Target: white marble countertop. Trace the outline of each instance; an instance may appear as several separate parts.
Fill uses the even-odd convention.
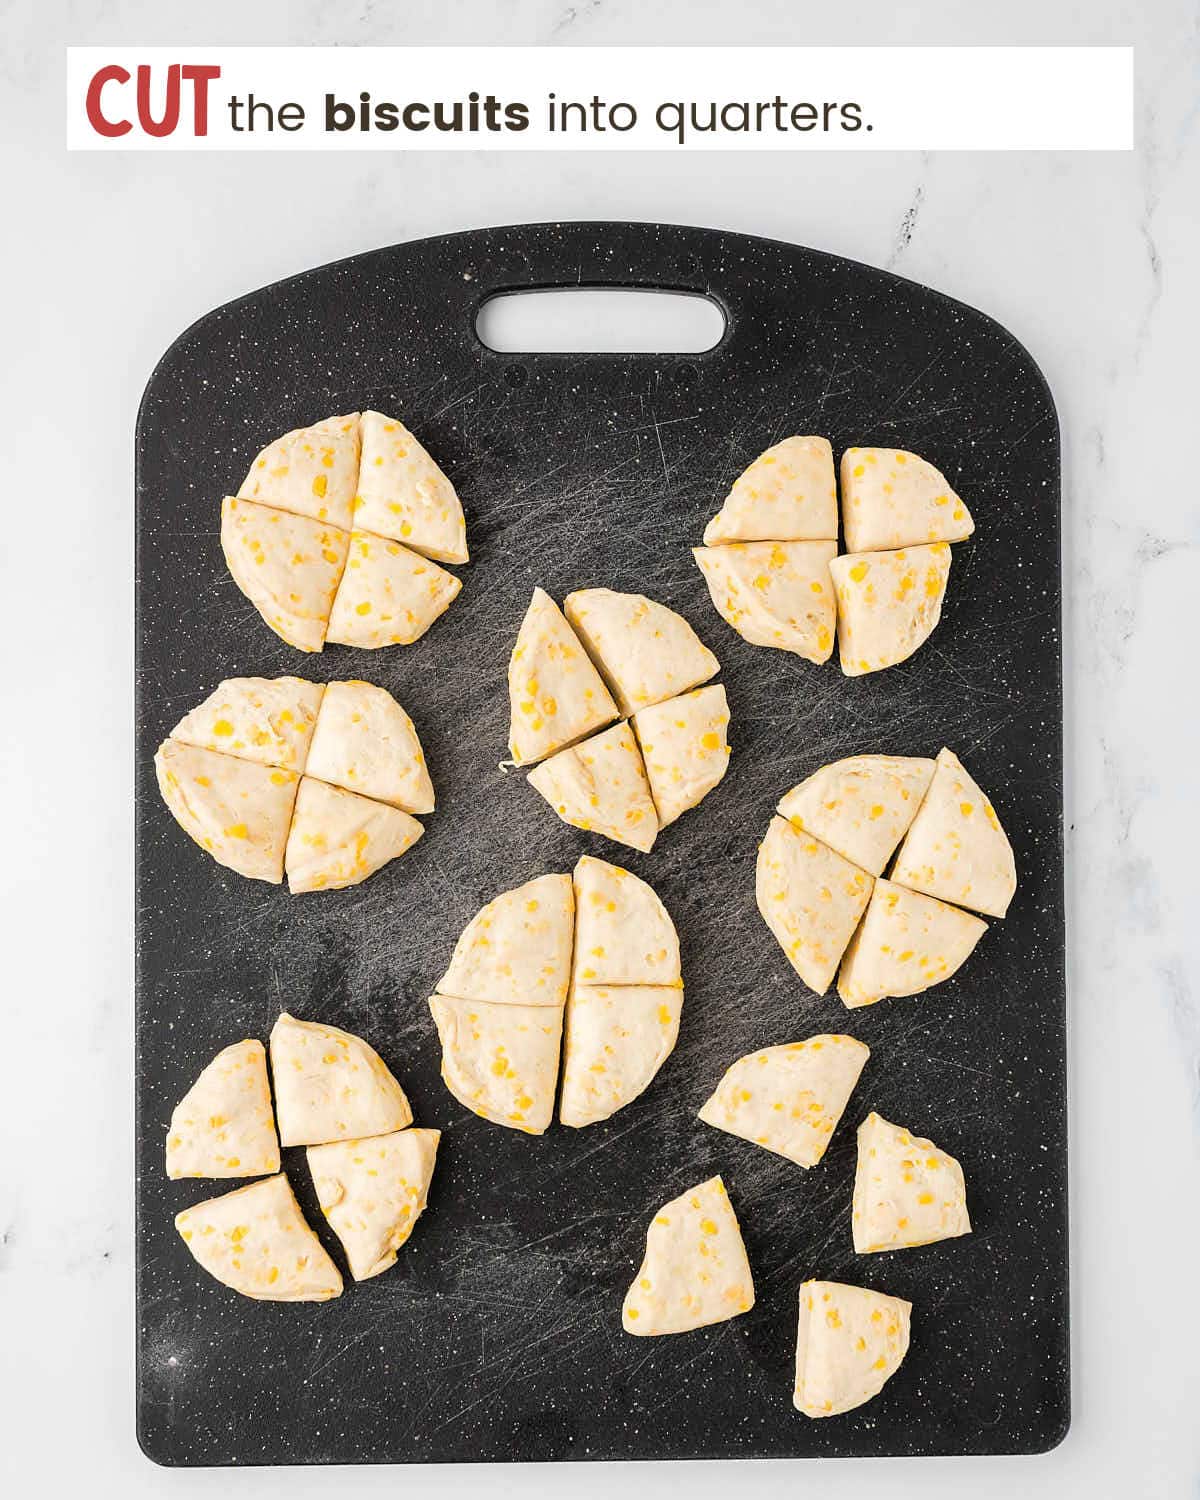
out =
[[[896,269],[988,311],[1026,342],[1051,381],[1064,427],[1075,1421],[1061,1448],[1035,1459],[878,1462],[688,1466],[687,1481],[705,1491],[733,1480],[747,1495],[782,1495],[805,1483],[830,1496],[977,1495],[1176,1497],[1198,1493],[1200,1367],[1194,1282],[1200,1230],[1200,933],[1185,850],[1200,840],[1200,802],[1184,774],[1198,759],[1195,679],[1200,503],[1191,469],[1200,297],[1199,33],[1194,1],[1012,0],[1004,7],[849,0],[810,17],[792,0],[441,0],[437,5],[218,0],[188,9],[141,0],[62,4],[11,0],[3,7],[2,156],[7,208],[3,581],[9,625],[3,645],[4,910],[7,958],[0,1098],[0,1485],[10,1494],[317,1493],[549,1493],[552,1485],[598,1496],[614,1479],[606,1468],[166,1474],[147,1463],[134,1444],[132,1368],[132,428],[139,392],[157,356],[191,319],[242,291],[369,246],[475,225],[559,218],[662,218],[779,236]],[[1138,49],[1138,151],[1128,155],[479,156],[69,157],[61,147],[63,45],[107,41],[150,43],[1134,42]],[[619,1478],[665,1496],[681,1479],[677,1468],[644,1466]],[[52,578],[28,565],[46,539],[39,512],[56,532]],[[61,927],[67,881],[71,929]]]

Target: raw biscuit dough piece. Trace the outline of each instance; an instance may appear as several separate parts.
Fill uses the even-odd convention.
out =
[[[346,560],[349,534],[336,526],[260,505],[245,499],[226,497],[222,504],[221,543],[229,570],[238,586],[277,635],[302,651],[322,651],[333,602]]]
[[[303,772],[324,689],[322,685],[287,675],[276,679],[238,678],[226,680],[172,729],[170,739],[268,766]]]
[[[327,642],[368,649],[411,644],[420,638],[447,609],[461,589],[461,581],[439,565],[395,541],[354,530],[350,536],[347,562],[333,604],[326,636]]]
[[[852,1219],[854,1250],[861,1254],[912,1247],[971,1233],[964,1178],[960,1163],[928,1139],[916,1137],[873,1112],[859,1125]]]
[[[359,1282],[375,1276],[392,1267],[426,1205],[441,1132],[435,1129],[408,1128],[387,1135],[309,1147],[306,1156],[322,1212],[345,1250],[352,1276]]]
[[[724,1321],[750,1310],[755,1300],[752,1277],[739,1225],[720,1175],[695,1186],[661,1207],[648,1228],[644,1259],[623,1303],[623,1327],[628,1334],[651,1336],[682,1332]]]
[[[849,1036],[822,1034],[797,1042],[771,1047],[742,1057],[729,1068],[698,1114],[706,1124],[753,1142],[806,1168],[815,1166],[822,1158],[870,1053],[868,1047]]]
[[[573,985],[566,1008],[560,1121],[569,1127],[583,1127],[606,1119],[644,1092],[676,1045],[683,1000],[683,985],[625,985],[615,986]]]
[[[934,762],[926,758],[860,754],[828,764],[789,791],[778,804],[778,811],[797,832],[806,832],[873,875],[879,876],[915,817],[934,774]]]
[[[693,550],[693,555],[704,576],[713,604],[724,619],[750,644],[788,651],[820,665],[832,655],[836,625],[835,599],[829,565],[838,552],[836,540],[807,541],[735,543]]]
[[[837,600],[839,656],[842,672],[848,676],[862,675],[896,665],[911,656],[927,640],[939,622],[950,568],[951,550],[947,542],[898,550],[843,554],[832,561],[830,567]]]
[[[173,1111],[166,1141],[165,1163],[168,1178],[234,1178],[278,1173],[280,1158],[263,1044],[250,1038],[225,1048],[207,1065]]]
[[[637,712],[633,718],[661,828],[666,827],[686,811],[697,805],[721,780],[728,768],[730,752],[726,736],[730,716],[724,685],[713,684]]]
[[[308,428],[297,429],[275,440],[258,454],[238,492],[237,496],[349,530],[359,467],[359,414],[328,418]]]
[[[217,1280],[248,1298],[270,1301],[326,1301],[341,1294],[343,1285],[339,1271],[304,1218],[286,1176],[281,1173],[187,1208],[175,1217],[176,1228],[196,1261]]]
[[[328,1025],[300,1021],[285,1012],[278,1017],[270,1035],[270,1054],[280,1139],[282,1146],[311,1145],[388,1134],[411,1125],[412,1112],[404,1091],[377,1053],[360,1037]]]
[[[837,494],[832,448],[827,439],[817,436],[792,436],[767,449],[736,479],[720,512],[707,524],[703,539],[706,547],[735,541],[830,540],[838,535]]]
[[[649,852],[657,836],[659,824],[642,754],[628,721],[623,721],[549,757],[527,774],[530,783],[564,821],[586,832],[593,832],[643,852]]]
[[[299,778],[294,771],[263,766],[246,760],[168,739],[159,747],[154,760],[159,789],[168,808],[185,832],[219,863],[247,877],[275,884],[282,882],[285,852]]]
[[[880,878],[876,883],[866,915],[846,950],[838,982],[838,992],[847,1008],[857,1008],[890,996],[906,996],[920,993],[956,973],[987,928],[985,922],[953,906]]]
[[[284,859],[290,893],[340,889],[361,883],[387,863],[403,854],[424,834],[421,823],[400,809],[330,785],[307,775],[301,779]]]
[[[410,814],[430,813],[435,807],[434,792],[417,731],[407,713],[386,690],[367,682],[350,680],[328,684],[310,747],[307,775],[401,809]]]
[[[926,543],[959,541],[971,535],[975,525],[964,503],[935,467],[911,452],[881,448],[849,448],[842,454],[841,467],[843,526],[847,552],[856,553],[908,547]]]
[[[552,1121],[563,1019],[562,1007],[501,1004],[436,994],[429,1000],[442,1048],[442,1077],[448,1089],[465,1107],[491,1122],[529,1134],[541,1135]]]
[[[660,898],[646,882],[621,867],[589,856],[581,857],[573,872],[576,918],[573,978],[576,985],[682,985],[678,936],[673,922]]]
[[[530,764],[572,744],[619,716],[617,707],[585,649],[554,601],[541,589],[536,587],[524,618],[509,662],[508,679],[511,713],[509,745],[514,764]]]
[[[565,597],[564,614],[599,669],[623,716],[680,694],[710,679],[721,669],[717,658],[700,640],[688,622],[672,610],[640,594],[624,593],[605,588],[579,590]]]
[[[892,874],[894,880],[917,891],[993,916],[1004,918],[1017,886],[1013,851],[990,802],[951,751],[941,749],[930,788],[903,842]]]
[[[871,896],[874,877],[809,835],[797,832],[791,825],[775,815],[759,848],[756,871],[757,907],[799,977],[820,996],[827,991]]]
[[[397,541],[441,563],[466,563],[468,559],[464,515],[454,486],[416,437],[396,419],[374,411],[364,411],[360,420],[361,458],[354,508],[354,527]]]
[[[812,1280],[800,1287],[794,1406],[811,1419],[834,1416],[860,1406],[877,1395],[903,1361],[909,1347],[911,1302],[843,1283]]]
[[[563,1007],[570,978],[574,907],[571,876],[563,874],[546,874],[504,893],[482,907],[460,935],[449,966],[438,986],[438,995],[499,1005]]]

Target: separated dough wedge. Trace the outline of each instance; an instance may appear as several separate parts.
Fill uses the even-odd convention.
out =
[[[807,832],[838,853],[875,875],[880,875],[913,820],[934,774],[934,761],[924,758],[861,754],[828,764],[793,788],[779,801],[778,810],[797,832]]]
[[[282,1173],[197,1204],[175,1216],[175,1226],[196,1261],[218,1281],[249,1298],[270,1301],[326,1301],[341,1294],[343,1285],[340,1273],[305,1220],[286,1177]]]
[[[417,731],[407,713],[386,690],[364,681],[341,681],[328,684],[309,751],[308,776],[391,805],[411,814],[429,813],[435,809],[434,792]]]
[[[755,1301],[752,1277],[739,1226],[720,1176],[712,1177],[662,1206],[648,1229],[644,1259],[623,1303],[623,1327],[628,1334],[650,1336],[683,1332],[733,1318],[751,1309]]]
[[[172,729],[170,739],[268,766],[303,772],[324,689],[323,685],[288,676],[274,679],[238,678],[222,681],[214,692],[187,715]]]
[[[889,667],[906,660],[927,640],[939,622],[950,567],[951,549],[945,542],[893,551],[848,553],[834,559],[830,565],[837,602],[840,665],[845,675],[858,676]]]
[[[575,985],[682,985],[678,937],[674,923],[660,899],[647,883],[621,867],[584,855],[578,862],[573,873],[575,905],[575,947],[573,973]]]
[[[712,601],[723,618],[749,643],[788,651],[820,665],[832,655],[836,625],[835,599],[829,565],[837,553],[837,540],[735,543],[709,548],[693,548],[693,555],[704,576]]]
[[[395,541],[354,530],[350,535],[347,562],[332,606],[326,638],[331,643],[367,649],[410,644],[418,640],[447,609],[462,588],[460,580],[434,562]]]
[[[264,506],[244,499],[226,497],[222,504],[221,544],[230,572],[241,591],[253,603],[272,630],[290,644],[305,652],[322,651],[333,602],[346,560],[349,534],[333,525]]]
[[[665,827],[698,803],[720,782],[728,768],[730,752],[726,736],[730,716],[725,688],[715,683],[637,712],[632,719],[642,751],[660,826]]]
[[[508,678],[511,713],[509,745],[514,764],[530,764],[572,744],[618,717],[617,707],[588,654],[550,595],[536,587],[509,660]]]
[[[682,693],[716,675],[721,666],[713,653],[702,643],[688,622],[674,611],[642,595],[595,587],[571,593],[564,601],[564,614],[602,674],[623,716]]]
[[[816,436],[792,436],[764,451],[735,481],[720,513],[709,522],[703,537],[706,547],[733,541],[776,540],[829,540],[838,535],[837,494],[832,449],[827,439]]]
[[[925,1138],[916,1137],[873,1112],[859,1125],[852,1216],[854,1250],[861,1254],[912,1247],[971,1233],[963,1172],[957,1160]]]
[[[349,530],[359,467],[359,414],[354,414],[328,418],[310,427],[294,430],[275,440],[257,455],[239,491],[238,496]]]
[[[166,1141],[165,1163],[168,1178],[233,1178],[278,1173],[280,1158],[267,1073],[265,1050],[259,1040],[247,1039],[224,1049],[208,1064],[173,1111]]]
[[[562,1007],[498,1004],[437,994],[429,1000],[442,1047],[442,1077],[448,1089],[466,1107],[491,1122],[530,1134],[542,1134],[552,1120],[563,1017]]]
[[[647,986],[639,985],[597,986],[574,984],[566,1008],[563,1077],[560,1118],[566,1126],[581,1127],[606,1119],[639,1096],[648,1087],[676,1044],[683,1001],[683,984]]]
[[[403,1090],[377,1053],[358,1036],[327,1025],[300,1021],[285,1012],[278,1017],[270,1035],[270,1053],[280,1139],[282,1146],[313,1145],[387,1134],[411,1125],[412,1112]]]
[[[971,535],[975,525],[964,503],[935,467],[911,452],[881,448],[848,448],[842,455],[841,466],[843,526],[847,550],[853,553],[908,547],[926,543],[959,541]]]
[[[910,888],[997,917],[1004,917],[1017,886],[1013,851],[990,802],[951,751],[942,748],[929,790],[897,856],[892,879]]]
[[[847,1008],[857,1008],[890,996],[915,995],[950,977],[963,963],[987,928],[983,921],[957,908],[881,878],[877,880],[866,914],[846,951],[838,982],[838,992]]]
[[[565,1001],[571,968],[574,905],[571,876],[548,873],[500,895],[481,909],[459,936],[450,965],[437,988],[440,996],[483,1001],[495,1005],[561,1007]]]
[[[759,850],[756,871],[756,897],[759,910],[800,979],[819,995],[826,993],[871,896],[873,877],[808,834],[799,833],[779,816],[774,816]]]
[[[903,1361],[909,1347],[911,1302],[842,1283],[812,1280],[800,1287],[794,1406],[812,1419],[833,1416],[856,1408],[876,1396]]]
[[[361,883],[387,863],[405,853],[423,834],[423,825],[402,810],[307,776],[301,779],[284,859],[291,894],[340,889]]]
[[[283,878],[284,856],[299,779],[294,771],[270,767],[167,739],[159,748],[154,759],[159,789],[168,808],[185,832],[219,863],[253,879],[279,884]]]
[[[657,838],[659,823],[642,754],[628,721],[623,721],[549,757],[529,772],[528,780],[564,821],[584,831],[595,833],[647,853]]]
[[[742,1057],[729,1068],[714,1092],[698,1112],[702,1122],[748,1140],[807,1168],[820,1162],[870,1053],[868,1047],[849,1036],[821,1034],[798,1042],[771,1047]]]
[[[376,1276],[392,1266],[425,1207],[441,1131],[411,1128],[380,1136],[310,1147],[305,1152],[323,1214],[345,1249],[352,1276],[358,1282]]]
[[[354,523],[356,528],[398,541],[432,559],[453,564],[468,562],[464,517],[460,501],[451,482],[415,436],[398,420],[375,411],[364,411],[360,420],[361,456],[357,492],[354,503]]]

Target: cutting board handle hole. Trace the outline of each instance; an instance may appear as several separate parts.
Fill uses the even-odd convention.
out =
[[[726,317],[718,302],[703,294],[644,288],[568,287],[497,293],[481,304],[476,316],[476,334],[488,349],[504,354],[575,353],[649,354],[653,355],[700,354],[714,349],[725,337]]]

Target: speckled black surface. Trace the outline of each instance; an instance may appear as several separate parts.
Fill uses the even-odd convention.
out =
[[[148,385],[138,427],[138,1432],[148,1454],[166,1464],[997,1453],[1044,1450],[1064,1434],[1069,1415],[1061,780],[1059,457],[1055,408],[1036,366],[1007,332],[979,313],[882,272],[799,248],[728,234],[646,224],[499,229],[382,249],[257,292],[200,320],[167,352]],[[172,1105],[218,1047],[267,1030],[280,1008],[362,1032],[402,1078],[420,1122],[445,1132],[428,1210],[395,1269],[324,1306],[254,1304],[200,1272],[173,1230],[172,1215],[211,1187],[165,1180],[161,1145]],[[679,1046],[647,1094],[606,1124],[529,1139],[471,1117],[443,1088],[427,1001],[462,925],[493,893],[547,870],[567,870],[584,850],[621,861],[652,881],[680,927],[687,992]],[[778,794],[823,763],[853,751],[932,754],[952,746],[992,798],[1015,846],[1021,885],[1007,921],[995,923],[960,976],[926,994],[851,1013],[804,990],[755,911],[755,848]],[[766,445],[794,432],[912,448],[939,465],[971,505],[979,530],[955,552],[941,628],[912,661],[861,680],[744,643],[715,614],[689,552],[735,474]],[[357,889],[298,898],[223,870],[184,837],[157,798],[150,757],[161,736],[224,676],[287,672],[328,680],[363,675],[391,689],[417,721],[440,804],[416,849]],[[458,602],[411,648],[304,656],[274,638],[224,570],[217,510],[263,442],[290,427],[368,404],[403,416],[450,473],[464,501],[472,557]],[[643,856],[566,828],[517,774],[504,775],[507,655],[534,583],[558,597],[587,584],[643,591],[682,612],[720,656],[732,710],[732,766],[723,784]],[[475,339],[473,309],[496,289],[560,283],[643,284],[712,291],[731,318],[726,341],[702,357],[498,356]],[[749,1316],[683,1337],[637,1341],[621,1332],[619,1306],[657,1205],[718,1169],[725,1175],[749,1248],[759,1300]],[[847,1030],[873,1053],[825,1161],[810,1173],[699,1123],[694,1113],[727,1064],[745,1051],[824,1030]],[[791,1408],[797,1285],[808,1276],[850,1280],[913,1300],[910,1356],[879,1399],[844,1417],[812,1423]],[[871,1108],[934,1139],[964,1163],[975,1234],[896,1255],[854,1256],[849,1221],[856,1122]],[[307,1209],[314,1201],[300,1152],[285,1161]]]

